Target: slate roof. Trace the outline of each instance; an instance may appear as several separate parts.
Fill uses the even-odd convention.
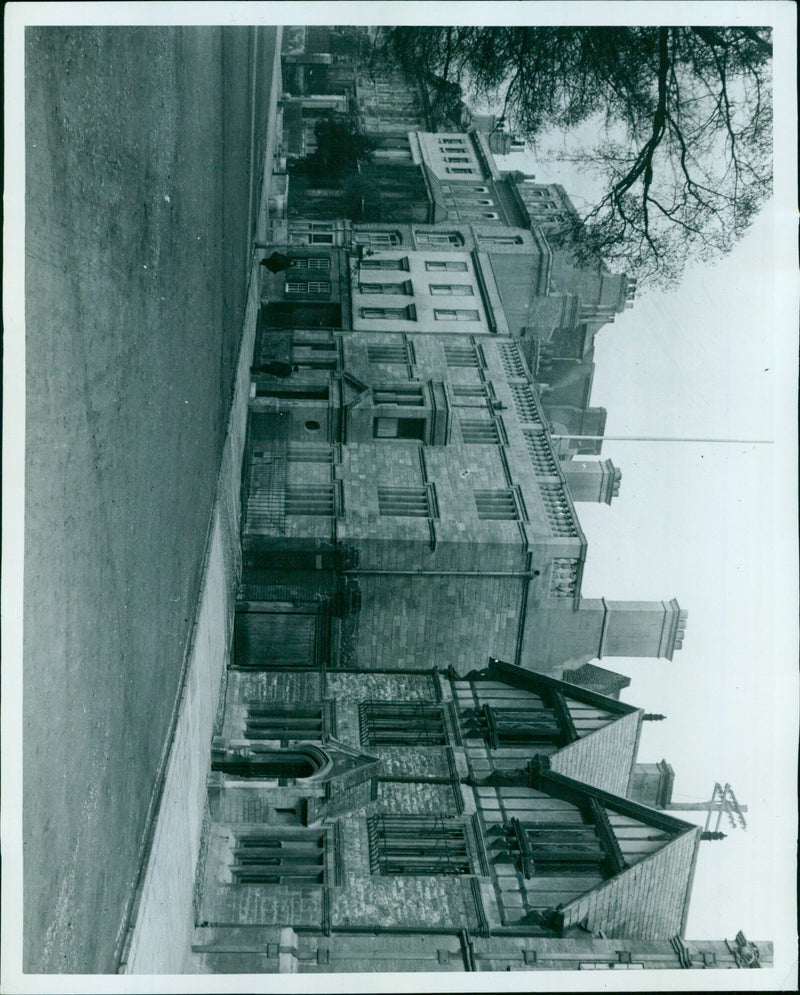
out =
[[[620,690],[629,686],[631,682],[629,677],[591,663],[587,663],[576,669],[564,671],[563,679],[572,684],[578,685],[605,695],[618,699]]]
[[[598,804],[610,815],[616,813],[653,829],[657,837],[665,836],[666,840],[658,849],[561,907],[562,931],[577,925],[593,933],[601,931],[610,938],[665,939],[684,934],[698,850],[702,831],[700,827],[675,817],[570,778],[548,767],[546,763],[535,775],[534,787],[554,797],[568,798],[576,804],[581,796]]]
[[[557,772],[619,795],[626,796],[636,758],[643,712],[640,708],[627,714],[612,718],[606,725],[564,747],[551,757],[551,768]]]
[[[602,930],[609,938],[620,937],[651,939],[668,939],[684,932],[698,845],[701,832],[700,827],[692,827],[645,859],[593,889],[562,909],[565,927],[581,924],[593,933]]]

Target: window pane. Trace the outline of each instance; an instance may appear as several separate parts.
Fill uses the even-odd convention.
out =
[[[436,320],[447,320],[476,321],[479,319],[479,313],[477,310],[455,309],[434,309],[434,316]]]
[[[463,284],[432,284],[428,286],[432,295],[474,296],[474,290],[471,285]]]

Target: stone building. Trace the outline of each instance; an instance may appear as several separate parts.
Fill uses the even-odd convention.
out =
[[[314,110],[314,96],[345,100],[377,147],[350,187],[315,188],[289,177],[289,210],[273,220],[272,245],[281,265],[265,268],[251,382],[241,513],[242,567],[232,645],[214,730],[202,854],[197,866],[194,950],[209,972],[617,970],[759,966],[771,959],[771,945],[736,940],[693,943],[682,939],[701,830],[660,809],[665,772],[636,761],[643,711],[618,699],[629,680],[592,662],[614,656],[671,657],[681,646],[687,617],[675,601],[623,602],[582,597],[586,546],[575,503],[613,500],[621,477],[611,462],[582,458],[600,452],[600,441],[559,439],[564,435],[602,435],[606,411],[591,406],[594,335],[632,302],[633,288],[625,276],[579,262],[554,237],[573,207],[563,189],[499,171],[492,156],[512,143],[454,101],[436,131],[428,90],[391,67],[370,68],[360,52],[364,36],[317,34],[289,63],[299,109]]]
[[[237,628],[256,666],[260,645],[270,646],[269,625],[286,635],[280,609],[286,584],[309,609],[292,620],[311,662],[318,639],[335,654],[331,664],[387,669],[468,666],[475,653],[499,653],[515,663],[560,676],[564,669],[611,655],[670,657],[682,642],[686,616],[675,602],[619,602],[581,597],[581,575],[586,549],[564,467],[582,499],[607,500],[589,461],[572,467],[558,459],[540,403],[516,340],[509,336],[321,330],[296,330],[279,338],[293,374],[287,379],[254,373],[251,395],[243,523],[244,578]],[[275,335],[265,326],[257,344],[257,356],[275,346]],[[425,279],[440,279],[439,272],[422,270]],[[326,621],[313,621],[327,604]]]
[[[625,798],[634,768],[642,710],[590,691],[492,659],[485,668],[459,674],[434,667],[425,672],[279,667],[229,671],[213,743],[208,820],[197,885],[198,924],[192,946],[210,972],[422,971],[732,967],[772,954],[768,944],[755,949],[746,941],[687,944],[682,939],[700,828]]]

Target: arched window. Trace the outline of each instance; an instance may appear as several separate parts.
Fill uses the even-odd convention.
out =
[[[267,779],[282,778],[302,779],[311,777],[327,766],[328,758],[323,751],[313,747],[288,750],[262,750],[254,747],[245,755],[230,754],[224,757],[212,760],[212,770],[232,776],[257,779]]]

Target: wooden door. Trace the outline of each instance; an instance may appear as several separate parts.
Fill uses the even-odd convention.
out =
[[[237,613],[235,627],[233,665],[235,669],[256,670],[277,667],[314,667],[316,660],[316,638],[318,614],[314,612],[247,611]]]

